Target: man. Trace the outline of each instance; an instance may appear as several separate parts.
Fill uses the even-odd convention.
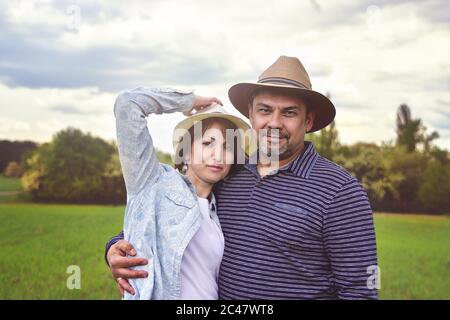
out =
[[[221,299],[377,299],[376,284],[370,281],[377,277],[377,254],[372,212],[366,193],[357,180],[341,167],[322,157],[316,152],[312,143],[304,141],[305,133],[320,130],[332,122],[335,115],[335,108],[329,99],[312,89],[309,77],[301,62],[296,58],[281,56],[276,62],[263,72],[256,83],[240,83],[230,88],[229,97],[232,103],[250,122],[258,137],[259,152],[250,158],[244,168],[216,186],[214,191],[218,206],[218,213],[225,239],[225,249],[219,276],[219,295]],[[119,289],[134,292],[125,278],[146,276],[142,272],[126,269],[132,266],[148,263],[143,259],[127,258],[126,254],[135,255],[131,245],[122,240],[124,236],[120,234],[107,244],[106,255],[114,277],[118,279]],[[274,155],[280,159],[278,163],[262,163],[257,154]]]

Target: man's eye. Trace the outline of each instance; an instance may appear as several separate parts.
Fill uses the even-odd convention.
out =
[[[268,113],[269,111],[269,109],[262,108],[258,110],[263,113]]]
[[[288,116],[295,116],[298,114],[294,111],[287,111],[284,113]]]

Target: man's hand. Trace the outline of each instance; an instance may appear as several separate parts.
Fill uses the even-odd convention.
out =
[[[222,105],[224,104],[217,98],[215,97],[207,97],[197,96],[196,94],[193,107],[191,110],[183,112],[184,115],[189,116],[193,115],[193,110],[194,110],[198,111],[215,103]]]
[[[126,255],[135,256],[136,252],[131,244],[124,240],[121,240],[111,246],[107,254],[107,260],[112,272],[113,278],[117,281],[118,289],[123,297],[125,290],[134,296],[135,292],[127,279],[134,278],[145,278],[149,275],[146,271],[140,270],[129,270],[130,267],[146,265],[148,264],[148,260],[143,258],[131,258]]]

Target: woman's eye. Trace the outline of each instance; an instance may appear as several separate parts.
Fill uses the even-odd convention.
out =
[[[229,152],[232,152],[234,148],[232,147],[234,146],[229,145],[228,146],[224,146],[224,149]]]
[[[204,141],[202,144],[205,146],[209,146],[211,143],[211,141]]]

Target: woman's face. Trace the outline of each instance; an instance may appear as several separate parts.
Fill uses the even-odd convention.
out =
[[[200,179],[205,182],[213,184],[221,180],[227,176],[230,171],[234,157],[234,147],[231,141],[227,147],[225,132],[226,128],[224,124],[218,121],[214,121],[205,131],[201,137],[193,140],[191,151],[191,156],[187,159],[188,165],[188,169]]]

